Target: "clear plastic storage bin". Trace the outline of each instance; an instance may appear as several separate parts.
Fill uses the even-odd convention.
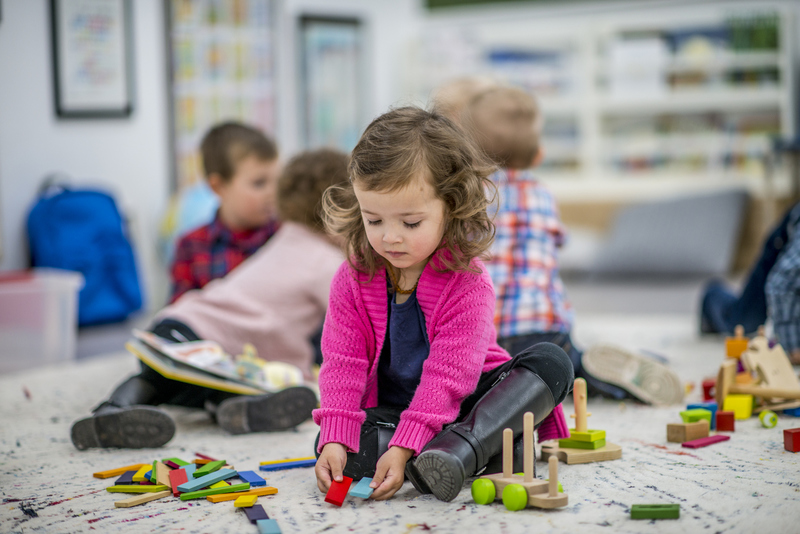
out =
[[[51,269],[35,269],[31,271],[24,271],[0,273],[0,372],[7,373],[32,367],[64,362],[75,358],[76,348],[78,293],[84,282],[83,276],[76,272]]]

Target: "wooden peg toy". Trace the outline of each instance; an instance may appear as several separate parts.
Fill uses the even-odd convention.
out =
[[[749,340],[745,336],[744,327],[741,325],[737,325],[734,330],[734,337],[727,337],[725,342],[726,350],[726,357],[737,359],[747,350]]]
[[[325,498],[325,501],[336,506],[341,507],[346,497],[353,480],[352,478],[343,475],[343,480],[340,482],[333,480]]]

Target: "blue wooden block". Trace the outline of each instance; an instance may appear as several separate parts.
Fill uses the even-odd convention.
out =
[[[800,407],[796,408],[790,409],[784,409],[782,413],[796,417],[800,417]]]
[[[124,473],[116,480],[114,485],[134,485],[139,483],[134,483],[132,479],[136,472],[137,471],[128,471]]]
[[[704,409],[710,411],[711,413],[710,430],[716,430],[716,414],[718,407],[716,402],[711,401],[711,402],[698,403],[692,404],[687,405],[687,410],[696,409]]]
[[[281,531],[275,520],[269,519],[263,519],[256,522],[260,534],[281,534]]]
[[[229,469],[221,469],[202,477],[196,478],[180,485],[177,488],[179,492],[184,493],[197,491],[222,480],[236,476],[237,471]]]
[[[243,508],[244,511],[251,523],[255,523],[259,520],[269,519],[269,517],[262,506],[257,504],[251,507]]]
[[[250,483],[251,487],[266,486],[266,481],[261,477],[253,471],[239,471],[238,476],[242,481]]]
[[[369,485],[373,479],[369,477],[364,477],[354,486],[350,490],[350,495],[356,497],[364,499],[368,499],[374,491]]]
[[[310,467],[314,467],[316,463],[316,458],[311,460],[305,460],[290,462],[263,465],[259,466],[259,470],[264,471],[272,471],[296,468]]]
[[[152,482],[151,478],[152,476],[152,470],[151,470],[146,473],[145,474],[144,476],[147,481],[151,481]]]

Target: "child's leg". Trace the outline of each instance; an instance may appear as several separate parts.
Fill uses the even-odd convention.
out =
[[[388,444],[393,436],[403,410],[395,407],[376,407],[366,409],[366,419],[361,428],[359,451],[355,453],[348,452],[346,465],[343,471],[344,475],[357,480],[366,477],[374,477],[377,463],[379,459],[388,449]],[[314,449],[316,452],[319,439],[319,433],[315,441]],[[319,453],[315,453],[318,458]]]
[[[502,451],[502,432],[504,428],[512,428],[516,436],[522,433],[524,412],[533,412],[536,428],[566,396],[570,390],[574,379],[572,364],[564,351],[558,346],[548,343],[542,343],[528,349],[505,364],[481,376],[476,391],[464,400],[458,422],[444,429],[426,446],[413,465],[420,477],[439,500],[450,501],[457,496],[466,478],[473,475],[485,466],[490,459]]]

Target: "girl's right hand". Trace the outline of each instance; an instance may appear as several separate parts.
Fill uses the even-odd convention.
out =
[[[315,474],[317,479],[318,487],[322,493],[327,493],[333,480],[340,482],[343,480],[343,470],[346,464],[347,458],[347,450],[345,446],[339,443],[330,442],[323,447],[315,466]]]

